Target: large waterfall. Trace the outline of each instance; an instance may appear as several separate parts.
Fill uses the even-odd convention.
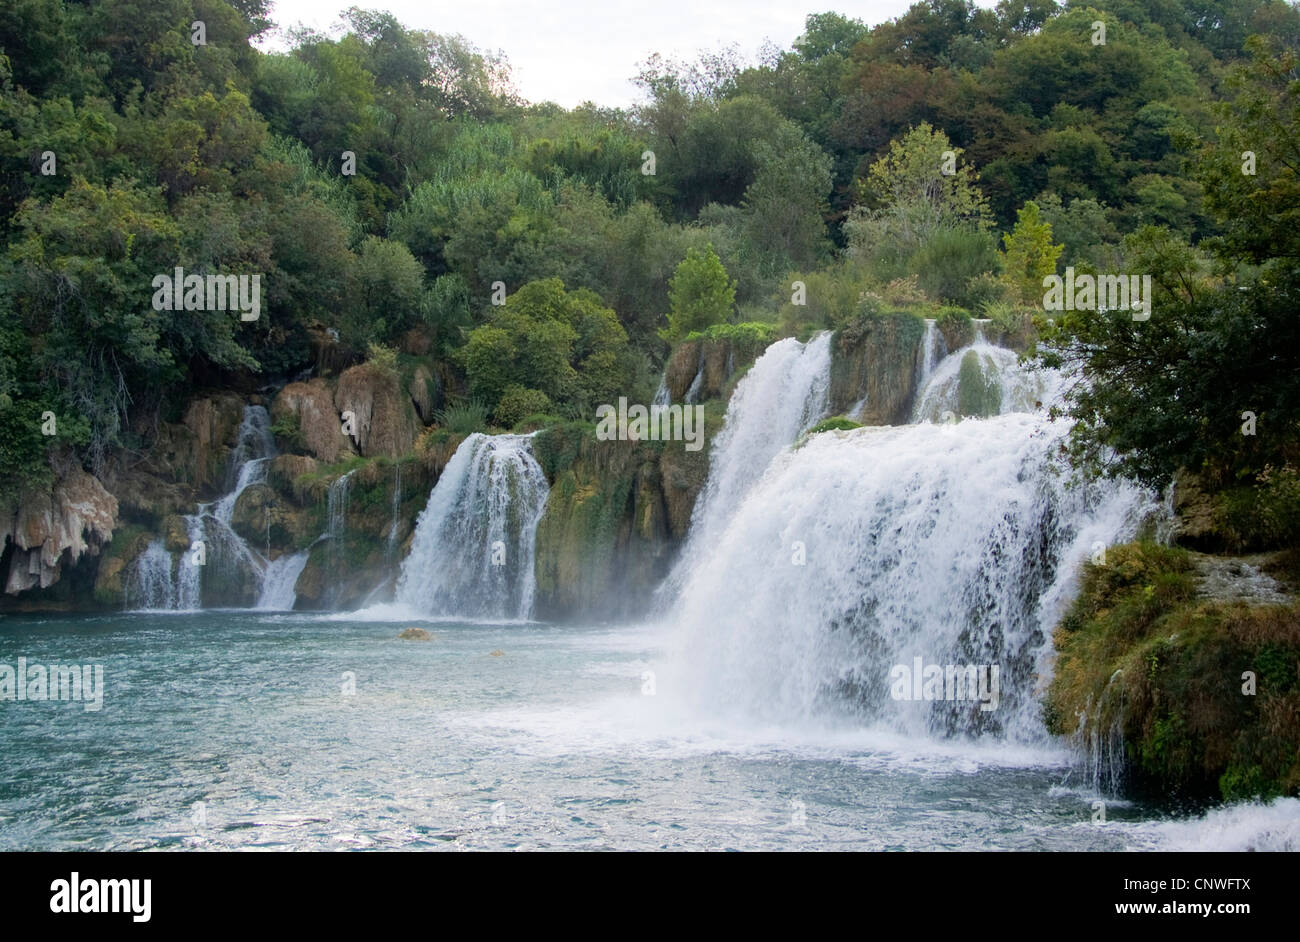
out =
[[[396,602],[424,614],[479,619],[527,619],[531,613],[535,589],[534,558],[536,533],[549,491],[545,475],[533,455],[530,435],[486,435],[476,432],[461,444],[438,480],[418,521],[397,587]]]
[[[954,383],[968,354],[999,397],[991,418],[823,433],[790,448],[800,425],[815,417],[815,395],[782,402],[781,442],[772,441],[774,409],[754,409],[751,404],[780,401],[793,389],[814,390],[794,356],[813,352],[771,348],[739,386],[713,453],[716,464],[697,507],[690,542],[677,571],[671,684],[704,713],[767,723],[802,723],[848,719],[915,736],[989,733],[1027,742],[1043,736],[1035,694],[1049,668],[1050,632],[1069,598],[1080,563],[1099,547],[1131,537],[1151,502],[1133,486],[1069,487],[1053,460],[1067,427],[1031,410],[1052,378],[1024,373],[1012,352],[991,346],[980,339],[937,364],[917,398],[919,420],[958,406]],[[910,674],[919,666],[976,670],[990,682],[997,666],[997,695],[980,699],[921,696],[921,678],[894,687],[895,667]],[[747,455],[730,453],[736,442],[762,443]],[[730,466],[748,458],[744,472]]]

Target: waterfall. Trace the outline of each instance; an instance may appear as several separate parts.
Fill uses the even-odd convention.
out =
[[[354,469],[342,475],[333,481],[328,488],[327,501],[327,526],[326,535],[337,545],[344,535],[345,530],[350,478],[356,473]]]
[[[476,432],[461,444],[440,476],[416,525],[410,552],[403,563],[395,601],[429,615],[477,618],[526,618],[530,616],[535,589],[534,560],[536,531],[549,491],[545,475],[533,455],[530,435],[486,435]]]
[[[401,465],[399,461],[394,466],[395,475],[394,480],[393,496],[391,504],[391,519],[387,537],[385,555],[386,559],[390,564],[395,555],[397,546],[397,536],[400,524],[400,512],[402,497]]]
[[[922,360],[919,386],[923,388],[926,382],[932,374],[936,365],[941,337],[937,329],[936,319],[931,318],[925,318],[925,332],[922,344]]]
[[[983,337],[982,328],[977,328],[976,341],[946,357],[926,375],[913,409],[912,422],[938,422],[961,416],[984,417],[1015,412],[1036,412],[1042,403],[1051,399],[1060,380],[1056,374],[1042,369],[1031,369],[1020,364],[1018,355],[1014,351],[989,344]]]
[[[284,554],[267,565],[259,598],[255,607],[264,610],[289,611],[293,609],[296,600],[295,585],[309,559],[309,552],[304,550],[294,554]]]
[[[1131,537],[1148,502],[1134,487],[1068,488],[1049,466],[1066,428],[1031,415],[1011,414],[981,421],[872,428],[819,435],[779,456],[687,578],[676,614],[679,681],[709,713],[736,712],[768,722],[805,722],[838,715],[915,736],[991,733],[1029,741],[1041,732],[1034,691],[1050,650],[1050,632],[1072,590],[1075,571],[1094,545]],[[916,657],[926,665],[999,665],[1001,702],[989,712],[968,701],[899,701],[891,697],[891,668],[913,665]]]
[[[137,560],[128,578],[127,607],[142,605],[150,609],[187,611],[200,609],[203,574],[210,567],[241,587],[245,596],[260,600],[264,595],[264,583],[269,567],[266,557],[237,534],[230,526],[237,500],[247,487],[265,481],[271,460],[276,452],[269,414],[260,404],[245,407],[227,469],[225,494],[214,501],[199,504],[194,514],[185,516],[187,534],[192,548],[174,560],[161,541],[152,542]],[[195,560],[198,544],[202,544],[202,563]]]
[[[935,363],[940,337],[928,323],[914,424],[824,433],[788,446],[824,407],[829,361],[828,339],[773,344],[738,386],[711,454],[710,476],[695,508],[687,546],[667,584],[676,600],[669,617],[674,633],[665,681],[706,716],[734,715],[762,723],[852,722],[911,736],[990,735],[1027,743],[1045,740],[1036,697],[1050,670],[1050,634],[1075,592],[1078,567],[1097,547],[1132,538],[1143,519],[1159,509],[1149,494],[1128,483],[1069,486],[1055,460],[1069,425],[1048,420],[1037,407],[1059,394],[1060,376],[1022,369],[1014,352],[989,345],[979,327],[974,343]],[[997,696],[981,699],[924,695],[920,681],[899,696],[894,670],[919,666],[999,672]],[[959,412],[975,386],[991,418],[934,425],[945,411]]]
[[[712,551],[736,508],[775,456],[826,414],[832,335],[826,331],[804,344],[790,337],[770,345],[740,381],[729,402],[723,427],[711,447],[708,479],[695,505],[686,547],[660,592],[666,598],[678,591],[690,570],[700,564],[702,556]]]
[[[153,611],[182,610],[187,607],[181,604],[179,589],[180,584],[173,574],[174,560],[161,539],[151,541],[135,562],[124,582],[124,597],[127,610]]]

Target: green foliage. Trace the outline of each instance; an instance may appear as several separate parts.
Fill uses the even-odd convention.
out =
[[[670,281],[668,327],[660,335],[670,342],[677,342],[688,334],[729,320],[735,304],[735,283],[728,275],[712,245],[708,244],[702,252],[692,248],[678,266]]]
[[[844,226],[850,254],[873,267],[880,277],[892,277],[901,273],[900,267],[942,230],[967,227],[979,231],[990,225],[988,202],[977,186],[978,176],[967,163],[956,164],[964,149],[952,145],[945,133],[923,122],[899,140],[890,141],[888,152],[872,164],[865,178],[857,183],[861,204],[852,211]]]
[[[1064,247],[1053,243],[1051,225],[1042,219],[1038,205],[1030,200],[1018,211],[1016,226],[1004,237],[1003,270],[1014,297],[1023,304],[1040,303],[1044,293],[1043,278],[1056,273],[1056,263]]]
[[[454,435],[465,436],[486,430],[488,416],[490,411],[488,406],[476,400],[468,400],[451,403],[435,413],[435,421],[438,426]]]
[[[861,424],[844,416],[837,416],[822,420],[812,427],[807,434],[811,435],[829,431],[851,430],[863,427]]]
[[[1125,764],[1127,792],[1166,799],[1242,798],[1300,793],[1300,727],[1293,711],[1300,646],[1295,605],[1241,605],[1198,598],[1193,567],[1188,552],[1149,542],[1108,547],[1104,563],[1085,565],[1080,592],[1054,635],[1058,656],[1044,711],[1051,732],[1103,744],[1116,732],[1123,739],[1123,753],[1093,759]],[[1255,674],[1257,687],[1253,696],[1242,691],[1244,671]]]
[[[494,410],[494,419],[496,424],[505,428],[513,428],[527,416],[546,413],[552,406],[551,400],[539,390],[525,388],[518,384],[512,384],[506,387]]]
[[[560,279],[549,279],[525,285],[497,308],[489,323],[472,331],[461,354],[474,396],[497,405],[510,384],[541,392],[549,401],[585,409],[609,400],[629,381],[632,369],[626,335],[613,311],[603,306],[597,296],[583,288],[566,291]]]
[[[1300,471],[1290,465],[1280,468],[1267,466],[1258,475],[1258,482],[1252,486],[1227,487],[1216,497],[1214,511],[1215,529],[1224,535],[1228,550],[1235,552],[1252,552],[1300,545]]]
[[[979,276],[998,270],[999,259],[994,238],[990,232],[967,227],[938,230],[919,248],[909,263],[910,270],[917,272],[920,288],[931,298],[971,308],[979,303],[982,291],[987,292],[977,280]]]

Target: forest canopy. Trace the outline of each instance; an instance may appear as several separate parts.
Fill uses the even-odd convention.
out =
[[[648,401],[672,343],[713,324],[761,323],[800,337],[891,305],[930,317],[956,306],[976,316],[1037,319],[1047,363],[1074,362],[1089,379],[1072,400],[1078,461],[1157,483],[1184,466],[1240,477],[1292,459],[1300,397],[1295,349],[1298,12],[1282,0],[1095,0],[1090,3],[929,1],[875,27],[834,12],[812,14],[790,49],[766,48],[756,62],[726,48],[686,64],[652,55],[636,76],[644,98],[634,109],[528,103],[511,84],[508,61],[460,36],[408,28],[387,13],[350,8],[336,32],[294,32],[288,52],[260,52],[254,42],[271,27],[265,0],[11,0],[0,23],[0,414],[0,490],[17,491],[47,482],[56,453],[96,470],[117,457],[146,451],[196,387],[279,383],[313,367],[312,344],[328,333],[356,358],[426,348],[503,427],[535,411],[581,416],[618,392]],[[1151,273],[1158,315],[1140,324],[1115,311],[1046,318],[1033,283],[1065,269]],[[261,317],[249,323],[226,311],[154,310],[151,279],[175,270],[262,278]],[[1234,433],[1244,409],[1268,418],[1249,442]],[[806,302],[791,304],[793,283],[805,285]],[[56,434],[41,431],[46,414],[58,416]]]

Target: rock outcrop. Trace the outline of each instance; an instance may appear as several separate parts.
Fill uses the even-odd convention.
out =
[[[276,424],[290,416],[297,425],[297,444],[316,459],[327,464],[335,463],[344,455],[352,452],[351,444],[342,431],[339,412],[334,403],[334,394],[325,380],[317,378],[306,382],[291,383],[282,388],[272,404],[271,417]]]
[[[63,474],[50,491],[26,495],[17,506],[11,506],[0,520],[0,545],[4,546],[8,563],[5,575],[5,593],[12,595],[34,588],[47,588],[57,581],[64,566],[78,562],[84,554],[96,555],[101,547],[111,539],[117,522],[118,502],[93,475],[74,467]]]
[[[358,451],[365,457],[397,457],[410,453],[418,433],[424,427],[410,396],[401,389],[397,375],[380,370],[369,362],[349,369],[340,377],[334,396],[334,403],[338,414],[352,413],[355,432],[354,438]]]

